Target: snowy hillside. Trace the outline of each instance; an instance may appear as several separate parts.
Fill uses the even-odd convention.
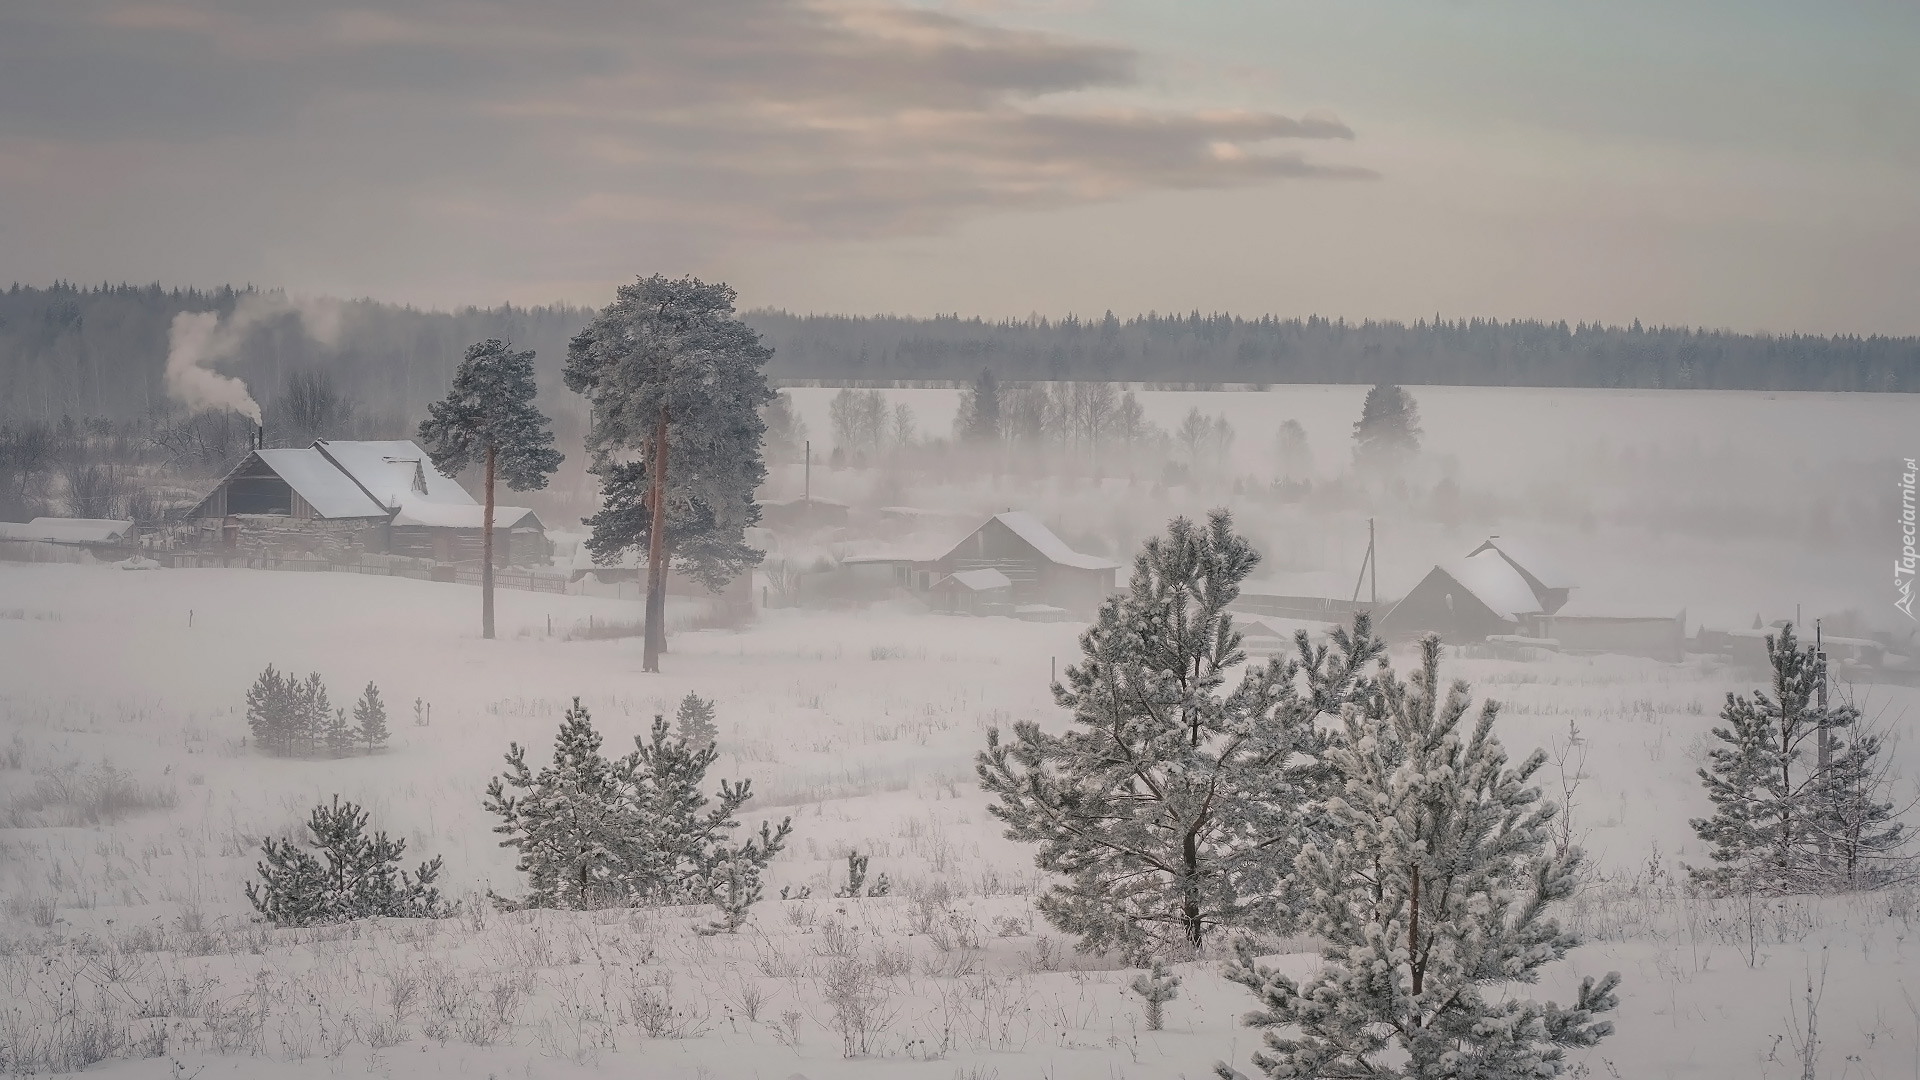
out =
[[[502,591],[498,641],[477,638],[477,592],[464,586],[347,575],[0,564],[0,897],[0,1042],[53,1049],[84,1037],[122,1041],[102,1076],[426,1075],[724,1077],[1204,1077],[1218,1058],[1243,1065],[1258,1036],[1236,1022],[1253,1001],[1206,962],[1175,966],[1185,981],[1162,1031],[1147,1031],[1129,970],[1077,954],[1031,908],[1040,883],[1028,851],[1002,838],[972,775],[987,727],[1025,719],[1062,726],[1047,687],[1051,661],[1072,662],[1078,627],[873,610],[862,613],[765,612],[749,629],[676,634],[663,676],[640,675],[638,640],[564,640],[573,625],[635,616],[622,602]],[[1574,784],[1574,821],[1598,868],[1568,917],[1591,941],[1546,980],[1564,997],[1579,973],[1623,972],[1619,1035],[1577,1060],[1594,1077],[1799,1077],[1809,974],[1816,983],[1820,1076],[1905,1076],[1920,1052],[1920,1017],[1907,988],[1916,894],[1742,902],[1683,900],[1681,864],[1704,858],[1686,820],[1707,810],[1694,774],[1724,693],[1750,689],[1758,673],[1621,658],[1561,657],[1533,663],[1454,659],[1449,670],[1507,704],[1499,732],[1514,753],[1579,744],[1542,773],[1551,796]],[[512,740],[543,756],[569,698],[580,696],[616,748],[691,690],[718,700],[720,776],[754,779],[745,821],[793,816],[794,838],[770,869],[770,888],[811,886],[810,900],[765,900],[740,935],[698,936],[712,910],[499,913],[474,894],[521,892],[511,853],[497,847],[480,795]],[[262,836],[286,834],[334,792],[359,802],[416,857],[445,856],[444,891],[465,901],[458,919],[272,931],[252,923],[244,895]],[[321,674],[342,703],[371,679],[388,699],[395,735],[388,752],[326,761],[266,757],[244,743],[243,692],[264,665]],[[853,850],[896,883],[891,896],[833,899]],[[1913,689],[1860,688],[1869,713],[1903,720],[1915,710]],[[1904,775],[1916,775],[1913,747],[1899,747]],[[1305,972],[1306,952],[1281,963]]]

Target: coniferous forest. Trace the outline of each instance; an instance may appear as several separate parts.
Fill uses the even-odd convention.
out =
[[[1107,380],[1181,384],[1363,383],[1920,392],[1920,338],[1744,334],[1718,330],[1465,319],[1406,323],[1202,314],[998,321],[950,316],[929,318],[798,315],[761,309],[745,316],[775,351],[767,373],[776,380],[961,383],[990,368],[1002,381]],[[250,290],[224,286],[206,290],[59,283],[46,288],[15,285],[0,294],[0,416],[51,420],[66,415],[127,419],[171,412],[164,381],[171,321],[181,311],[229,312]],[[542,393],[558,391],[567,342],[591,318],[592,310],[567,306],[467,308],[445,313],[358,299],[339,305],[339,336],[326,344],[313,338],[292,314],[258,323],[224,370],[243,379],[264,403],[301,376],[323,369],[340,391],[361,404],[363,427],[402,427],[438,395],[467,344],[494,337],[537,351]]]

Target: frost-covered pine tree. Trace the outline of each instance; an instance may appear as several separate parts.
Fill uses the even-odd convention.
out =
[[[1715,735],[1722,745],[1710,750],[1708,767],[1698,770],[1715,814],[1691,822],[1698,836],[1709,843],[1712,866],[1688,868],[1695,885],[1718,893],[1781,893],[1870,886],[1877,870],[1892,871],[1901,863],[1906,838],[1886,794],[1886,773],[1878,737],[1855,732],[1861,714],[1849,703],[1821,705],[1822,666],[1814,648],[1801,648],[1790,623],[1766,639],[1773,692],[1755,690],[1751,697],[1728,694]],[[1819,743],[1823,735],[1828,739],[1828,768],[1821,770]]]
[[[1864,730],[1859,720],[1850,726],[1849,738],[1832,750],[1828,776],[1822,785],[1818,821],[1821,865],[1830,887],[1843,890],[1874,889],[1912,878],[1914,867],[1910,851],[1911,835],[1899,819],[1901,809],[1887,795],[1892,781],[1890,761],[1883,755],[1882,735]]]
[[[626,772],[632,809],[647,831],[645,842],[630,851],[627,875],[633,902],[667,904],[709,902],[729,872],[755,879],[781,849],[791,831],[790,817],[776,828],[765,822],[743,842],[735,844],[731,837],[740,824],[736,815],[751,798],[751,781],[721,782],[713,800],[703,793],[707,771],[719,756],[712,742],[696,747],[670,736],[665,717],[656,716],[648,737],[637,737]]]
[[[494,637],[493,550],[496,479],[501,478],[515,491],[543,488],[564,457],[552,448],[554,438],[547,419],[535,405],[536,387],[533,350],[517,351],[496,338],[469,346],[455,374],[447,398],[429,405],[429,417],[420,424],[417,434],[438,470],[449,477],[478,462],[483,468],[482,568],[483,638]]]
[[[385,707],[376,685],[370,681],[355,705],[354,712],[355,723],[354,734],[356,742],[365,746],[369,754],[385,745],[390,737]]]
[[[291,753],[300,711],[297,699],[298,681],[278,671],[270,663],[246,693],[246,715],[250,731],[257,745],[271,751]]]
[[[325,742],[328,730],[334,718],[334,711],[324,683],[317,672],[312,672],[305,681],[296,685],[294,695],[295,715],[288,752],[293,753],[296,746],[304,747],[306,753],[314,753]]]
[[[266,839],[257,872],[262,881],[246,885],[246,896],[258,911],[277,926],[307,926],[369,917],[438,918],[447,914],[435,884],[442,862],[437,856],[410,874],[399,868],[406,842],[389,839],[385,833],[366,834],[368,815],[360,807],[335,795],[331,805],[315,806],[306,825],[308,852],[289,840]]]
[[[645,549],[649,568],[643,669],[656,672],[666,645],[665,578],[669,564],[716,590],[761,561],[763,553],[746,542],[745,529],[758,523],[760,511],[753,492],[767,477],[761,450],[766,427],[759,410],[774,398],[763,369],[773,353],[734,312],[735,291],[723,284],[655,275],[626,286],[570,343],[565,375],[567,387],[590,398],[594,421],[586,439],[594,473],[602,478],[604,507],[590,519],[589,549],[596,559],[611,562],[630,549]]]
[[[1324,736],[1314,725],[1365,686],[1364,668],[1381,650],[1363,617],[1329,649],[1298,635],[1299,658],[1247,666],[1229,688],[1227,674],[1247,659],[1227,608],[1260,558],[1219,509],[1201,527],[1179,517],[1136,558],[1129,593],[1109,599],[1081,640],[1083,657],[1054,688],[1057,704],[1073,712],[1070,730],[1055,736],[1029,721],[1016,724],[1010,741],[993,729],[976,770],[1008,837],[1037,845],[1036,864],[1060,878],[1038,901],[1039,910],[1057,927],[1078,937],[1083,952],[1115,948],[1138,957],[1167,948],[1198,949],[1216,926],[1270,925],[1280,918],[1282,882],[1309,825],[1302,812],[1324,785]]]
[[[710,700],[703,699],[692,693],[688,693],[679,704],[676,716],[676,735],[691,746],[701,747],[717,742],[714,703]]]
[[[1574,891],[1580,852],[1555,853],[1550,830],[1557,810],[1529,781],[1547,759],[1539,751],[1513,768],[1492,729],[1498,706],[1489,700],[1469,729],[1462,729],[1471,704],[1465,683],[1441,684],[1439,639],[1429,636],[1421,645],[1421,669],[1409,684],[1385,669],[1362,704],[1348,705],[1329,760],[1344,781],[1325,806],[1328,829],[1306,843],[1295,864],[1303,903],[1298,929],[1322,939],[1322,966],[1303,983],[1254,963],[1254,946],[1243,940],[1225,974],[1253,990],[1262,1004],[1245,1022],[1267,1030],[1253,1065],[1272,1078],[1462,1078],[1524,1080],[1562,1075],[1565,1049],[1592,1045],[1611,1032],[1611,1024],[1595,1017],[1614,1008],[1618,975],[1584,981],[1571,1007],[1533,1000],[1521,993],[1543,966],[1561,959],[1578,943],[1547,911]],[[1240,1075],[1222,1063],[1221,1077]]]
[[[529,891],[519,905],[538,908],[593,909],[627,902],[626,870],[635,844],[643,842],[646,829],[627,797],[632,768],[629,758],[610,761],[600,752],[603,737],[593,727],[589,711],[575,698],[559,729],[550,763],[535,774],[527,767],[525,748],[513,742],[506,757],[507,772],[489,782],[484,807],[502,819],[493,831],[506,837],[499,846],[516,848],[521,856],[517,869],[528,876]]]
[[[550,764],[534,774],[526,764],[525,750],[515,742],[507,755],[508,772],[490,782],[484,807],[503,819],[494,831],[507,837],[500,844],[520,850],[519,870],[529,876],[530,892],[517,906],[579,909],[620,905],[664,905],[711,902],[722,887],[730,888],[735,902],[758,892],[750,887],[791,834],[790,818],[735,843],[736,813],[751,797],[750,782],[721,781],[714,800],[703,794],[707,771],[719,755],[711,743],[696,749],[670,735],[666,719],[656,715],[648,737],[636,737],[634,752],[611,761],[599,751],[603,740],[577,698],[563,721]]]

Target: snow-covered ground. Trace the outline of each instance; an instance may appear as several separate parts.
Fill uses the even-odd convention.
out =
[[[638,640],[566,640],[565,629],[590,619],[631,621],[635,604],[502,590],[498,641],[479,640],[477,591],[466,586],[347,575],[0,564],[0,1042],[116,1030],[135,1044],[91,1071],[110,1076],[500,1076],[1083,1078],[1205,1076],[1220,1058],[1243,1065],[1258,1037],[1236,1023],[1252,999],[1204,963],[1186,964],[1165,1032],[1147,1032],[1128,970],[1076,953],[1031,910],[1040,881],[1025,850],[1001,837],[971,774],[986,728],[1028,718],[1061,725],[1047,688],[1051,664],[1072,662],[1078,627],[876,610],[850,613],[767,612],[745,630],[679,633],[660,676],[640,673]],[[1702,857],[1686,821],[1706,809],[1694,775],[1723,694],[1751,687],[1753,673],[1619,658],[1562,658],[1536,663],[1456,659],[1451,670],[1507,704],[1500,730],[1513,753],[1564,745],[1576,726],[1585,761],[1544,771],[1551,794],[1578,778],[1574,814],[1598,874],[1567,917],[1591,938],[1546,988],[1565,997],[1579,972],[1622,971],[1619,1034],[1578,1059],[1589,1077],[1800,1077],[1809,976],[1817,990],[1818,1077],[1920,1077],[1920,947],[1915,893],[1747,903],[1684,900],[1681,864]],[[723,775],[755,781],[746,820],[793,815],[794,840],[772,868],[772,887],[812,885],[813,900],[763,902],[738,936],[697,936],[712,911],[499,914],[477,894],[519,891],[511,853],[496,846],[480,793],[514,739],[543,757],[569,698],[580,696],[615,749],[690,690],[718,700]],[[459,919],[272,932],[252,924],[243,894],[262,836],[292,832],[310,807],[336,792],[361,803],[416,856],[444,855],[446,891],[467,901]],[[286,761],[243,747],[242,694],[265,664],[324,676],[337,704],[376,681],[393,713],[394,747],[376,757]],[[886,898],[832,899],[852,848],[897,884]],[[1873,686],[1868,711],[1906,723],[1916,691]],[[119,811],[87,797],[107,767],[125,773]],[[427,727],[412,723],[414,700],[432,705]]]

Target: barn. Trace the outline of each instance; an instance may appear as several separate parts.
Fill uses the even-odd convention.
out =
[[[1117,562],[1076,552],[1030,512],[1012,511],[993,516],[935,562],[935,588],[939,589],[941,575],[957,576],[973,570],[994,569],[1007,580],[1012,605],[1045,605],[1081,615],[1091,615],[1114,589]]]
[[[1545,613],[1543,605],[1526,578],[1500,552],[1482,547],[1469,557],[1447,566],[1437,565],[1379,621],[1379,630],[1385,637],[1408,638],[1435,632],[1450,643],[1477,642],[1491,635],[1519,635],[1534,617]]]
[[[409,440],[367,441],[318,441],[306,448],[264,448],[251,451],[190,513],[206,531],[217,532],[220,547],[348,555],[360,552],[393,553],[453,563],[480,559],[484,508],[453,479],[440,473],[422,449]],[[497,565],[542,562],[552,554],[542,523],[529,508],[495,505],[495,549]]]

